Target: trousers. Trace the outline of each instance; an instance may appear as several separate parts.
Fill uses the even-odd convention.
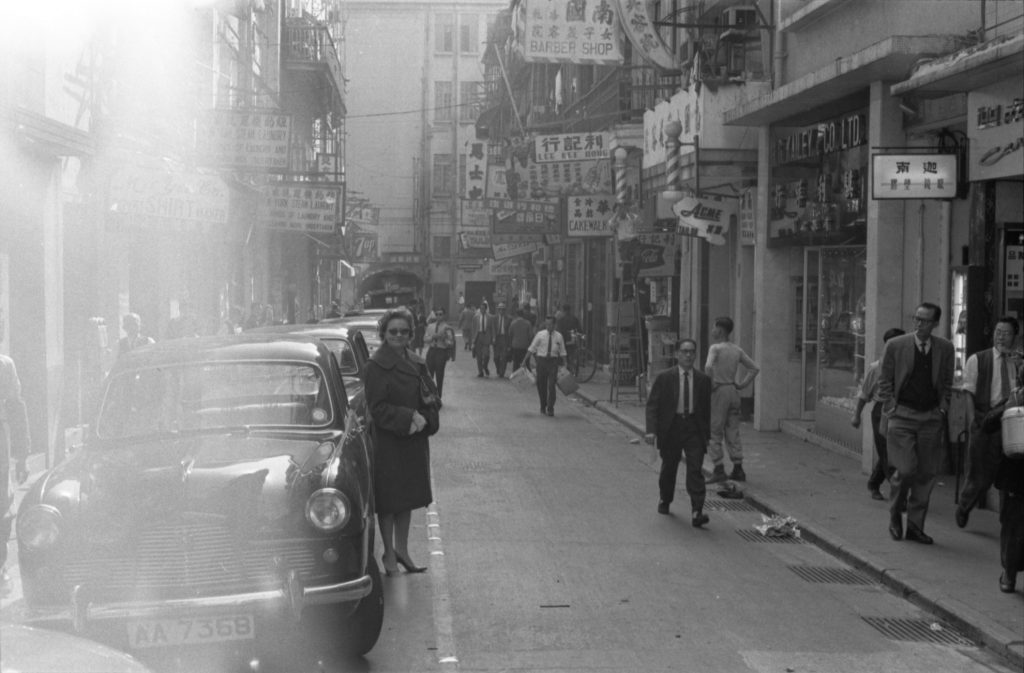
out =
[[[931,494],[936,482],[943,457],[942,428],[945,418],[937,407],[928,411],[919,411],[903,405],[897,405],[887,420],[886,436],[889,462],[894,471],[890,495],[890,513],[893,518],[900,515],[905,504],[907,516],[907,524],[923,531]]]
[[[724,459],[723,442],[728,449],[730,459],[732,463],[742,463],[743,459],[742,445],[739,434],[739,427],[741,408],[740,395],[736,385],[716,385],[712,392],[711,403],[710,440],[708,451],[715,465],[721,465]]]
[[[685,485],[693,511],[702,511],[706,495],[706,486],[702,468],[706,447],[699,433],[698,425],[694,419],[685,419],[679,415],[675,415],[670,428],[668,446],[659,446],[659,452],[662,462],[659,478],[659,489],[661,502],[671,503],[674,499],[679,464],[685,456],[686,471]]]

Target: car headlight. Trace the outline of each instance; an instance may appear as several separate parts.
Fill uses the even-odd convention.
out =
[[[42,550],[54,545],[60,535],[61,521],[61,514],[55,507],[48,505],[36,505],[27,509],[17,519],[17,534],[19,543],[32,550]]]
[[[316,491],[309,498],[306,505],[306,518],[316,528],[325,532],[335,532],[347,524],[351,516],[351,507],[348,499],[342,492],[333,488],[325,488]]]

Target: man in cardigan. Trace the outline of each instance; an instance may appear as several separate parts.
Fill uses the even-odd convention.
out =
[[[955,514],[956,524],[962,528],[967,525],[969,513],[978,502],[983,492],[992,485],[997,470],[1002,459],[1001,431],[985,432],[981,427],[981,421],[989,410],[1005,401],[1014,387],[1022,363],[1013,352],[1013,345],[1019,330],[1018,320],[1010,315],[999,319],[993,333],[993,347],[969,356],[964,369],[963,388],[971,395],[973,416],[970,426],[969,458],[968,469]]]
[[[694,368],[697,352],[696,341],[685,337],[676,343],[677,367],[660,372],[653,383],[646,405],[646,428],[645,441],[649,444],[657,443],[662,463],[659,479],[660,500],[657,512],[669,515],[669,507],[674,498],[678,467],[684,454],[686,462],[686,487],[691,503],[691,525],[701,527],[709,522],[709,517],[703,513],[706,489],[702,466],[710,435],[711,407],[711,378]]]
[[[933,303],[922,303],[915,309],[913,333],[893,338],[884,347],[878,387],[878,398],[883,406],[889,462],[894,471],[892,478],[889,531],[894,540],[904,539],[903,510],[907,514],[906,539],[923,544],[932,544],[934,540],[923,531],[931,492],[934,487],[942,458],[942,431],[950,403],[954,363],[954,348],[951,341],[931,335],[941,316],[941,309]]]

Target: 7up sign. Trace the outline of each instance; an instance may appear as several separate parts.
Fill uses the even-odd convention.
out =
[[[681,235],[702,237],[713,245],[725,245],[725,236],[729,230],[731,221],[736,219],[738,212],[738,201],[715,195],[686,196],[673,205],[672,209],[678,218],[676,232]]]

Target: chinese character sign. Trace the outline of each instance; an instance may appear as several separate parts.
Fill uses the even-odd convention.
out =
[[[538,163],[603,159],[608,159],[612,156],[610,152],[611,136],[610,132],[596,132],[592,133],[569,133],[539,136],[535,137],[535,158]]]
[[[574,195],[568,198],[567,227],[567,235],[571,237],[604,237],[613,235],[611,215],[616,200],[613,194],[597,194],[595,195]]]
[[[467,153],[465,165],[466,174],[465,179],[465,190],[464,198],[468,200],[479,200],[484,198],[486,194],[488,168],[487,163],[487,143],[483,141],[469,141],[467,145]]]
[[[872,196],[876,199],[919,199],[923,198],[950,199],[956,197],[957,181],[957,160],[955,154],[874,154],[872,158]]]
[[[325,188],[314,183],[307,184],[295,183],[287,184],[283,183],[262,186],[258,210],[259,223],[266,228],[324,234],[334,233],[337,223],[340,198],[340,187]]]
[[[623,61],[620,45],[619,21],[613,3],[617,0],[525,0],[525,30],[521,37],[524,61],[531,62],[567,63],[602,65],[620,65]]]

